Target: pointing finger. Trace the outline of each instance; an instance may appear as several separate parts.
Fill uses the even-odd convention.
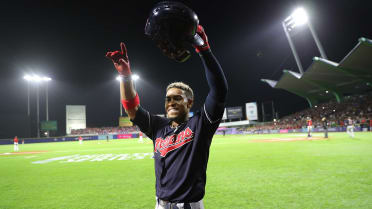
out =
[[[120,44],[122,54],[123,52],[124,57],[128,58],[126,57],[128,57],[127,54],[127,50],[125,44],[122,42]]]

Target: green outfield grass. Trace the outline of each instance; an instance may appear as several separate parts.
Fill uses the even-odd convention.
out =
[[[303,138],[305,134],[295,134],[223,136],[215,136],[211,148],[207,174],[207,184],[204,202],[207,209],[227,209],[256,208],[309,209],[372,208],[372,133],[356,133],[356,138],[352,139],[345,133],[330,133],[330,140],[285,141],[275,142],[259,142],[269,139]],[[140,144],[135,140],[86,141],[81,145],[77,142],[66,142],[31,144],[20,145],[20,152],[48,151],[40,154],[10,154],[0,155],[0,209],[120,209],[153,209],[155,202],[155,183],[153,159],[147,154],[134,154],[138,153],[152,153],[152,143]],[[0,154],[12,152],[13,146],[4,145],[0,147]]]

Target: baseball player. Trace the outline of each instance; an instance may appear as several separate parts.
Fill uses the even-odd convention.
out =
[[[188,85],[181,82],[170,83],[166,90],[165,102],[166,118],[151,114],[140,105],[139,97],[133,86],[129,61],[124,43],[121,43],[121,51],[109,52],[105,55],[112,60],[117,71],[122,76],[121,87],[121,97],[124,108],[133,123],[153,141],[154,153],[156,184],[156,209],[175,208],[183,209],[184,208],[203,209],[204,207],[202,200],[205,194],[206,176],[206,172],[209,154],[209,150],[213,136],[219,125],[224,111],[225,103],[227,92],[227,82],[221,67],[211,51],[204,29],[199,25],[197,28],[197,32],[205,43],[201,46],[194,46],[201,59],[204,67],[208,85],[210,89],[203,106],[189,119],[189,112],[194,102],[193,90]]]
[[[355,137],[354,132],[354,121],[350,118],[352,117],[348,117],[347,122],[347,130],[346,130],[348,135],[353,138]]]
[[[328,138],[328,122],[325,116],[324,118],[323,116],[322,121],[324,132],[324,138]]]
[[[142,143],[143,143],[143,133],[141,132],[139,132],[139,141],[137,142]]]
[[[79,144],[82,144],[83,143],[83,139],[80,135],[78,139],[79,140]]]
[[[18,141],[19,143],[18,138],[16,135],[14,138],[14,151],[19,151]]]
[[[310,117],[307,117],[307,123],[306,121],[307,125],[308,133],[308,138],[311,137],[312,125],[312,121]]]

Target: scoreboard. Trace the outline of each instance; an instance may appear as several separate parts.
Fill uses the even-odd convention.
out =
[[[227,119],[241,119],[243,117],[242,108],[243,107],[239,106],[237,107],[227,107],[226,110],[227,115]]]

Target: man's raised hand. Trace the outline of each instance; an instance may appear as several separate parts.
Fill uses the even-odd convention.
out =
[[[198,46],[194,45],[194,47],[197,53],[199,53],[201,51],[205,51],[210,49],[210,45],[209,45],[207,36],[204,29],[200,24],[199,26],[198,24],[196,33],[201,37],[204,42],[205,43],[201,46]]]
[[[121,51],[117,51],[111,52],[110,51],[106,53],[106,57],[112,60],[116,69],[120,75],[126,76],[130,76],[131,74],[130,64],[129,61],[125,44],[122,42],[120,43]]]

